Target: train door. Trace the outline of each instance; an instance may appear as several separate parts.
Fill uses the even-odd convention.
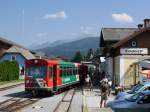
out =
[[[53,66],[53,87],[55,92],[57,88],[57,68],[56,67],[58,66],[54,65]]]

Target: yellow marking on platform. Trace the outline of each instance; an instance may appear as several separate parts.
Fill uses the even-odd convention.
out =
[[[83,112],[88,112],[87,101],[85,97],[85,92],[83,90]]]

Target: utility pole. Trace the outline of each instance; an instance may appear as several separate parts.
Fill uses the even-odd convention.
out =
[[[24,38],[24,8],[22,11],[22,38]]]

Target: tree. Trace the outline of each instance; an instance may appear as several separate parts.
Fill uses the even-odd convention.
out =
[[[17,61],[10,61],[6,60],[0,63],[0,81],[4,81],[17,80],[19,79],[19,65]]]
[[[87,53],[86,57],[86,61],[90,61],[93,57],[93,52],[92,48],[90,48]]]
[[[81,62],[82,60],[82,55],[80,51],[77,51],[73,59],[71,60],[74,62]]]
[[[100,49],[98,47],[94,53],[94,58],[99,58],[100,54]]]

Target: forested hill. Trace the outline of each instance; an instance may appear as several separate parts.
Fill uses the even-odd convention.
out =
[[[81,51],[82,53],[86,53],[88,49],[93,48],[98,48],[99,44],[99,37],[88,37],[86,38],[85,38],[78,40],[70,42],[64,43],[61,44],[53,47],[52,46],[43,48],[41,49],[35,50],[37,51],[41,51],[45,53],[50,57],[61,56],[68,58],[72,58],[77,51]]]

